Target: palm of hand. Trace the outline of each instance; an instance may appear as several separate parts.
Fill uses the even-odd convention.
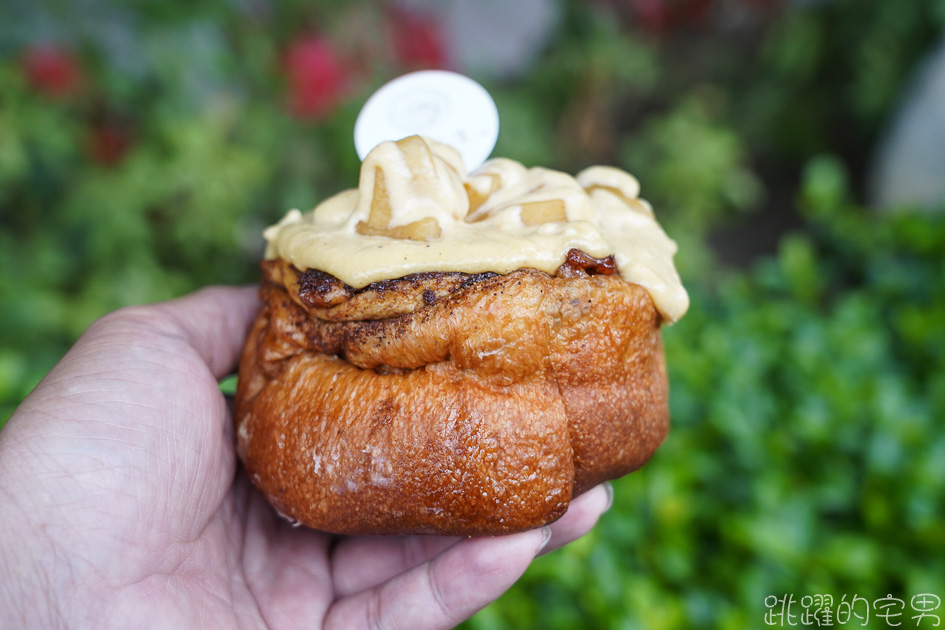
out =
[[[0,610],[19,611],[24,622],[38,609],[49,620],[77,627],[136,627],[145,619],[150,627],[224,628],[233,627],[451,627],[502,593],[521,574],[538,551],[561,545],[587,532],[607,505],[608,494],[599,488],[576,500],[568,514],[550,528],[504,537],[461,540],[433,537],[339,537],[292,526],[280,519],[237,470],[228,408],[216,381],[233,367],[257,303],[251,290],[214,289],[166,304],[123,310],[98,322],[26,401],[0,436],[0,520],[5,532],[21,532],[20,549],[0,548],[0,566],[13,567],[13,577],[24,584],[39,583],[56,604],[36,608],[0,588]]]

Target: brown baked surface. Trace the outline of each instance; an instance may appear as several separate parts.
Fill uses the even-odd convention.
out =
[[[617,478],[643,465],[668,431],[667,388],[660,333],[661,319],[647,291],[608,271],[606,261],[581,260],[580,251],[554,276],[528,268],[506,276],[438,273],[416,275],[355,290],[326,274],[301,272],[281,260],[263,262],[263,308],[249,336],[240,364],[235,413],[239,454],[251,478],[281,513],[310,527],[338,533],[377,534],[435,533],[461,535],[500,534],[541,526],[561,517],[573,497],[605,480]]]

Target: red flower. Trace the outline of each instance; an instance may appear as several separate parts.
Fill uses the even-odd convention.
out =
[[[669,34],[683,27],[703,27],[709,19],[714,6],[713,0],[630,0],[630,7],[634,17],[640,24],[643,30],[652,36],[659,37]],[[753,0],[757,1],[772,1],[770,0]]]
[[[133,139],[124,126],[108,122],[102,122],[91,127],[87,147],[88,155],[96,162],[105,166],[115,166],[122,160],[133,145]]]
[[[687,23],[693,26],[704,26],[708,20],[713,4],[712,0],[686,0],[680,4],[679,10]]]
[[[630,4],[634,15],[645,31],[654,36],[662,35],[671,29],[675,20],[675,16],[669,4],[669,0],[631,0]]]
[[[392,15],[391,39],[397,59],[406,67],[412,69],[438,69],[447,67],[447,52],[439,23],[430,16],[408,10],[396,9]]]
[[[21,63],[27,79],[33,88],[49,96],[56,98],[64,98],[74,95],[80,90],[83,80],[83,75],[77,60],[70,50],[51,45],[42,45],[28,48],[25,53]]]
[[[347,84],[347,70],[328,40],[318,36],[308,36],[290,44],[284,59],[284,68],[288,81],[289,94],[288,105],[291,112],[296,116],[302,118],[320,118],[331,112],[343,98]]]
[[[784,0],[742,0],[743,3],[751,6],[756,9],[763,10],[776,10],[781,8],[784,3]]]

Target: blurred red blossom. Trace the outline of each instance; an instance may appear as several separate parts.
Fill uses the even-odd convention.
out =
[[[670,30],[673,25],[674,19],[673,12],[667,0],[631,0],[630,4],[633,15],[639,22],[645,31],[653,35],[660,35]]]
[[[713,0],[630,0],[631,11],[634,17],[650,35],[661,36],[685,26],[704,26],[708,20],[710,12],[713,6]]]
[[[328,39],[318,35],[307,35],[291,43],[288,48],[284,57],[284,69],[288,82],[288,106],[291,113],[297,117],[305,119],[315,119],[323,117],[336,108],[344,96],[348,85],[348,70],[345,64]]]
[[[87,153],[92,160],[104,166],[115,166],[122,160],[134,144],[133,137],[126,125],[108,121],[93,124],[90,128],[86,146]]]
[[[77,94],[83,85],[83,73],[78,61],[71,50],[52,44],[43,44],[27,48],[22,58],[22,68],[30,85],[39,92],[55,98],[64,98]]]
[[[743,4],[747,5],[760,10],[774,11],[784,9],[788,1],[789,0],[741,0]]]
[[[596,0],[597,3],[615,9],[626,20],[637,25],[641,30],[651,36],[662,37],[686,28],[707,28],[712,20],[734,9],[746,9],[753,12],[772,13],[782,8],[788,0],[731,0],[727,3],[723,0]]]
[[[678,11],[680,15],[680,20],[694,26],[705,26],[713,6],[713,0],[682,0],[678,5]]]
[[[427,14],[402,8],[396,7],[391,14],[390,35],[394,51],[398,61],[407,69],[442,69],[448,66],[448,57],[441,26],[435,18]]]

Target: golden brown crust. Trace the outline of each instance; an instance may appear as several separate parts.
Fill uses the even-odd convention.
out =
[[[316,315],[323,306],[306,306],[299,295],[298,273],[278,261],[264,265],[263,307],[241,359],[236,411],[239,452],[251,477],[285,516],[325,531],[368,534],[435,533],[469,535],[505,533],[540,526],[561,517],[573,497],[602,481],[626,474],[644,464],[665,436],[668,426],[666,379],[660,337],[660,318],[647,291],[614,275],[573,274],[566,279],[530,269],[458,283],[441,279],[426,279],[445,290],[442,296],[400,313],[424,288],[426,280],[404,284],[396,315],[378,319],[330,321]],[[364,300],[377,312],[384,313],[376,296]],[[349,295],[330,309],[358,299]]]

